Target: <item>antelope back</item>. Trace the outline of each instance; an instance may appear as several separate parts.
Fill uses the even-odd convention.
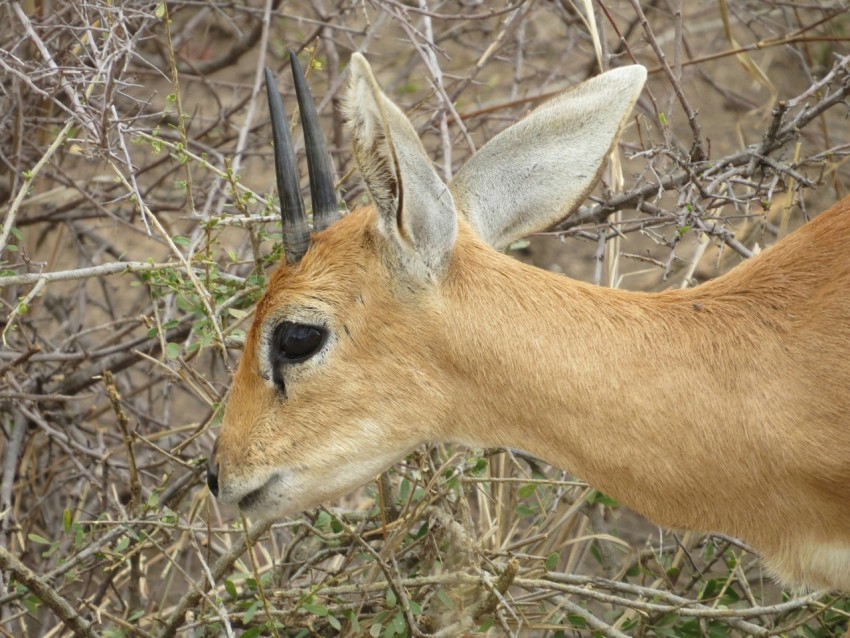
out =
[[[646,71],[638,65],[608,72],[550,100],[485,145],[446,186],[436,174],[410,121],[381,91],[366,60],[357,53],[351,57],[347,110],[356,161],[375,204],[355,211],[312,236],[309,249],[299,261],[282,260],[256,310],[210,466],[209,485],[222,501],[238,504],[245,514],[275,517],[293,513],[339,495],[367,481],[425,441],[469,438],[457,430],[455,415],[475,391],[475,384],[459,378],[454,364],[458,335],[471,328],[461,309],[468,277],[497,283],[507,258],[496,251],[520,236],[547,228],[572,212],[591,189],[644,83]]]

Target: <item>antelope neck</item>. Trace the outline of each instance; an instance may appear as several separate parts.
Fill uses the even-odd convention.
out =
[[[776,470],[776,447],[788,443],[780,422],[773,428],[756,428],[763,405],[782,402],[782,379],[765,363],[782,355],[768,318],[754,317],[720,286],[705,285],[692,290],[657,293],[635,293],[592,286],[522,264],[472,241],[458,254],[446,284],[448,334],[457,421],[448,437],[470,444],[521,448],[559,467],[567,469],[631,507],[670,527],[703,527],[716,501],[732,490],[758,495],[758,485],[769,482],[754,454],[773,458],[766,471]],[[746,515],[747,498],[739,496],[740,512],[716,507],[715,531],[736,531],[735,518]],[[714,475],[724,477],[720,489],[705,478]]]

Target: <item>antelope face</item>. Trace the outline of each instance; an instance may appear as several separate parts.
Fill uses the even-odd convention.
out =
[[[409,344],[421,343],[421,335],[411,334],[409,314],[416,313],[418,326],[427,325],[431,312],[427,292],[396,294],[389,270],[381,258],[382,240],[374,234],[374,210],[367,209],[350,214],[328,230],[314,236],[310,249],[297,265],[282,265],[274,275],[265,298],[260,302],[236,376],[210,473],[212,490],[223,502],[238,503],[244,513],[267,517],[291,514],[337,496],[368,481],[425,440],[440,438],[433,425],[441,420],[443,390],[428,381],[439,377],[427,353],[409,352]],[[439,345],[429,341],[423,349],[436,349]],[[408,352],[410,357],[398,357],[399,352]]]
[[[454,409],[470,396],[460,397],[450,342],[457,319],[444,293],[449,281],[456,285],[465,278],[456,256],[475,245],[478,251],[502,247],[524,234],[547,227],[574,209],[591,187],[646,77],[642,67],[629,67],[600,76],[547,103],[488,143],[463,167],[449,187],[436,175],[412,124],[380,90],[365,59],[357,53],[351,57],[348,114],[356,161],[375,204],[339,219],[330,160],[325,152],[309,91],[293,55],[292,59],[310,169],[314,235],[309,233],[280,98],[267,73],[284,235],[285,258],[272,278],[267,293],[259,303],[234,382],[221,431],[209,463],[208,484],[213,494],[250,515],[271,518],[298,512],[364,484],[424,441],[460,438],[450,431]]]

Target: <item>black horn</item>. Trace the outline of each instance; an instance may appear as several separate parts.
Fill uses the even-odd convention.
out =
[[[339,216],[339,206],[334,186],[334,168],[321,131],[318,117],[309,87],[295,53],[290,50],[290,59],[304,133],[313,211],[313,224],[314,232],[318,232],[330,226]]]
[[[283,239],[286,261],[291,264],[297,263],[306,252],[310,243],[310,233],[300,191],[300,182],[281,97],[276,88],[271,70],[266,67],[265,78],[273,133],[275,165],[278,193],[280,200],[283,229]]]

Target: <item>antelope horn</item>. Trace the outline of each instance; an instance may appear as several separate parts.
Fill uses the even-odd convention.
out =
[[[283,229],[283,239],[286,262],[290,264],[297,263],[306,252],[310,244],[310,233],[300,191],[300,182],[281,97],[275,86],[271,69],[265,68],[265,78],[273,133],[275,166],[278,192],[280,200]]]
[[[339,205],[334,186],[334,168],[321,131],[318,117],[310,90],[301,67],[294,52],[290,51],[290,59],[305,140],[305,149],[307,158],[313,213],[313,228],[316,233],[326,228],[339,218]]]

